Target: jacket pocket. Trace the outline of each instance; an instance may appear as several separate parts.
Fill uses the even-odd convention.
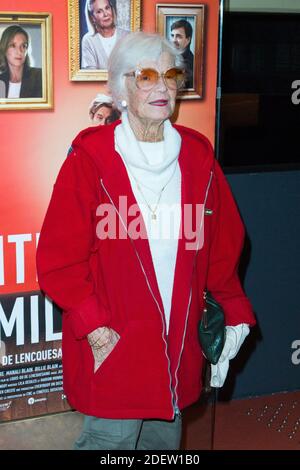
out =
[[[104,381],[109,380],[117,382],[124,376],[130,377],[136,371],[148,366],[149,368],[152,364],[152,351],[156,352],[153,360],[157,362],[157,357],[161,353],[155,349],[162,349],[158,344],[160,336],[160,332],[157,328],[156,322],[149,321],[137,321],[133,320],[128,322],[125,327],[120,333],[120,338],[112,351],[105,359],[94,375],[94,382],[96,386]]]

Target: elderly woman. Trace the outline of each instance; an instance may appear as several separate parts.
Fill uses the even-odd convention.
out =
[[[5,29],[1,36],[0,45],[0,79],[5,85],[5,98],[37,98],[42,97],[42,72],[40,68],[31,67],[28,55],[29,39],[28,33],[19,25],[11,25]]]
[[[117,26],[117,13],[116,0],[87,0],[85,12],[86,14],[86,20],[89,31],[82,37],[82,54],[81,67],[85,69],[107,69],[109,56],[117,41],[130,32]]]
[[[40,286],[63,310],[63,350],[64,388],[71,405],[86,415],[82,434],[75,444],[75,449],[179,449],[181,433],[181,410],[197,400],[201,391],[201,370],[204,360],[198,340],[197,326],[203,310],[203,293],[207,288],[224,308],[227,326],[227,338],[220,361],[213,369],[212,385],[221,386],[225,379],[229,361],[237,352],[254,321],[251,306],[242,289],[237,274],[238,261],[243,244],[244,229],[227,183],[213,155],[212,147],[204,136],[193,130],[171,124],[169,120],[175,108],[176,93],[184,81],[179,51],[161,36],[132,32],[112,52],[109,68],[109,85],[115,100],[123,110],[122,121],[109,126],[90,128],[81,132],[72,144],[73,151],[61,168],[43,226],[38,247],[37,263]]]

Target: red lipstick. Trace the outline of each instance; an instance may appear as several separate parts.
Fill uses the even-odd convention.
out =
[[[159,106],[166,106],[168,104],[168,100],[157,100],[149,103],[150,105]]]

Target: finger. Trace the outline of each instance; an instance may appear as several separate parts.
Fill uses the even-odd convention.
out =
[[[219,388],[223,386],[228,372],[229,366],[229,361],[228,359],[221,363],[222,364],[211,365],[211,378],[210,385],[213,387]]]
[[[220,385],[218,386],[222,387],[223,386],[226,379],[229,368],[229,359],[225,359],[220,365],[219,363],[219,371]]]
[[[98,370],[101,364],[101,361],[95,360],[94,363],[94,373]]]
[[[213,387],[219,387],[218,373],[218,369],[217,365],[215,365],[211,364],[211,376],[210,385]]]

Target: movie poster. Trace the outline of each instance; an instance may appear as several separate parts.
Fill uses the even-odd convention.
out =
[[[30,245],[34,239],[38,241],[38,234],[24,243],[24,234],[16,236],[0,237],[0,303],[0,422],[36,416],[70,409],[63,391],[62,376],[61,323],[61,313],[57,306],[53,303],[39,291],[34,268],[35,264],[35,249]],[[24,291],[28,285],[36,284],[36,290],[29,292]],[[9,295],[9,290],[15,293]]]

